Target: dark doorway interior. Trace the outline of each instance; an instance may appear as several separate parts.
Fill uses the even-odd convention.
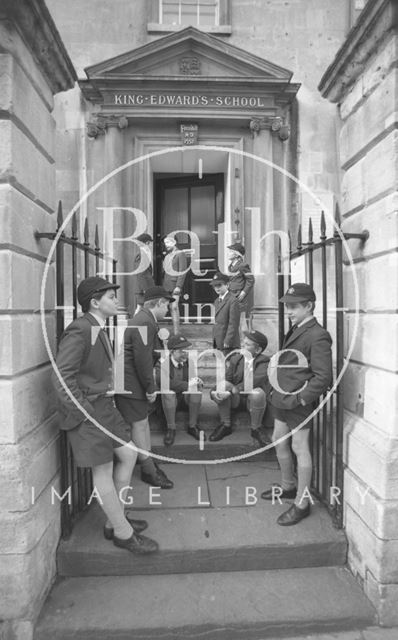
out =
[[[201,270],[207,269],[208,273],[204,277],[188,272],[185,282],[182,302],[189,304],[189,316],[195,318],[198,314],[197,304],[203,304],[213,300],[214,296],[209,283],[217,268],[217,232],[218,226],[224,219],[224,173],[217,174],[204,174],[201,179],[197,175],[169,176],[163,174],[154,176],[155,198],[155,253],[156,257],[155,266],[157,281],[161,283],[162,273],[162,261],[164,254],[162,238],[172,231],[186,229],[196,233],[200,241]],[[192,247],[188,234],[180,233],[177,237],[178,244],[181,249],[188,250]],[[209,316],[209,310],[203,306],[202,317]]]

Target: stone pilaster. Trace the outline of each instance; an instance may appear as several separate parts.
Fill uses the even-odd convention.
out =
[[[368,3],[350,37],[340,50],[322,80],[320,88],[324,96],[339,104],[341,117],[340,156],[343,172],[342,187],[343,231],[351,232],[369,231],[369,238],[365,244],[350,240],[359,286],[359,320],[356,338],[354,312],[357,305],[351,267],[345,269],[345,303],[347,313],[348,341],[356,340],[345,380],[345,524],[349,542],[349,561],[353,571],[359,575],[367,594],[377,607],[382,625],[398,625],[397,599],[398,593],[398,425],[397,421],[398,359],[398,273],[397,264],[398,222],[397,218],[398,150],[397,65],[398,59],[397,4],[391,0],[376,0]]]
[[[74,80],[73,68],[44,3],[40,0],[13,2],[5,0],[0,10],[0,270],[4,274],[0,306],[2,329],[0,333],[0,402],[2,409],[0,424],[0,507],[2,524],[0,534],[0,637],[29,640],[32,636],[33,623],[55,574],[55,552],[59,537],[59,508],[51,504],[51,484],[58,488],[58,441],[54,397],[51,391],[49,358],[45,348],[40,321],[40,286],[49,245],[35,241],[34,232],[55,230],[55,122],[52,114],[53,94],[71,87]],[[49,340],[54,347],[54,271],[50,268],[45,304]]]

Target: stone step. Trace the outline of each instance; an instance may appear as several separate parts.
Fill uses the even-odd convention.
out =
[[[164,640],[204,640],[253,640],[325,631],[358,630],[375,623],[375,611],[348,570],[341,567],[320,568],[241,572],[150,576],[134,576],[71,578],[61,580],[56,585],[41,614],[34,636],[35,640],[125,640],[153,640],[157,638]]]
[[[104,516],[99,506],[93,504],[77,523],[69,540],[61,541],[58,551],[58,575],[63,576],[94,576],[224,572],[343,565],[346,559],[347,545],[344,533],[334,528],[326,509],[318,503],[314,505],[311,516],[294,527],[281,527],[276,522],[277,517],[288,508],[291,502],[273,504],[260,498],[261,491],[280,478],[276,463],[241,463],[198,465],[170,464],[162,466],[176,486],[171,490],[152,489],[152,501],[150,495],[151,488],[142,482],[136,471],[132,480],[132,498],[136,517],[145,518],[149,524],[147,535],[159,541],[160,552],[147,557],[134,555],[118,548],[104,538],[102,531]]]

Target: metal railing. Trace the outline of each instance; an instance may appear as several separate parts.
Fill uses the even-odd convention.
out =
[[[344,366],[343,245],[342,236],[346,239],[356,238],[365,241],[368,236],[367,232],[360,234],[345,233],[340,230],[341,221],[338,204],[336,205],[334,233],[328,238],[326,232],[327,227],[324,212],[321,213],[319,228],[319,240],[314,243],[314,225],[312,219],[308,220],[307,242],[302,242],[302,225],[298,228],[296,249],[292,250],[290,241],[290,269],[287,278],[283,275],[281,266],[283,261],[280,246],[278,258],[278,299],[292,283],[292,265],[299,260],[305,260],[305,269],[300,271],[305,273],[305,281],[315,289],[317,296],[317,304],[322,307],[321,325],[331,333],[334,353],[333,362],[335,380],[339,377]],[[343,444],[344,400],[341,382],[326,403],[321,408],[312,420],[311,445],[313,464],[312,490],[318,499],[326,505],[336,527],[341,528],[343,524],[343,505],[344,483]],[[281,349],[286,329],[283,304],[279,303],[279,346]],[[320,402],[326,397],[322,395]]]
[[[99,243],[99,235],[98,224],[95,228],[94,243],[90,243],[89,225],[87,217],[84,225],[83,242],[79,241],[77,217],[75,213],[71,220],[71,235],[69,236],[62,232],[57,242],[55,253],[56,281],[56,336],[58,345],[66,326],[66,311],[72,311],[71,320],[77,318],[77,290],[78,280],[100,273],[101,262],[112,261],[112,282],[116,283],[116,267],[117,261],[108,257],[101,250]],[[74,520],[86,507],[93,489],[91,469],[76,467],[68,440],[66,431],[60,430],[60,496],[67,495],[61,502],[61,533],[63,538],[68,538],[71,534]],[[58,202],[57,229],[52,233],[35,232],[35,237],[39,239],[45,238],[54,241],[63,223],[62,203]],[[66,248],[70,246],[70,262],[66,257]],[[78,276],[79,270],[83,273],[83,277]],[[117,318],[112,322],[116,324]],[[70,500],[68,493],[70,487]]]

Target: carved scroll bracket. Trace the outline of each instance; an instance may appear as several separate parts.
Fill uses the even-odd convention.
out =
[[[127,117],[124,116],[96,114],[93,119],[87,123],[87,134],[89,138],[96,138],[105,134],[108,128],[116,127],[120,130],[127,128],[129,124]]]

